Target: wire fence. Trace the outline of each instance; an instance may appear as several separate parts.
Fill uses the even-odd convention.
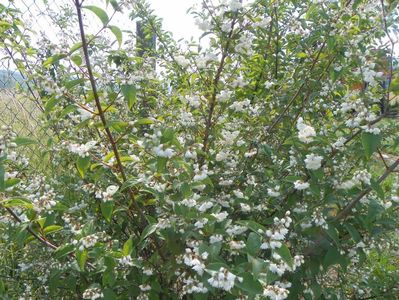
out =
[[[27,146],[26,154],[29,158],[37,159],[40,154],[37,147],[46,142],[45,137],[48,137],[48,133],[43,126],[42,117],[43,119],[42,108],[33,90],[28,89],[26,77],[34,74],[22,74],[17,71],[16,61],[12,54],[12,50],[4,46],[0,48],[0,126],[7,126],[19,136],[33,138],[37,143],[33,146]],[[33,44],[44,38],[54,42],[57,38],[57,19],[59,15],[72,2],[67,0],[5,0],[0,3],[6,10],[13,9],[17,11],[18,16],[28,29],[30,30],[22,33],[28,35]],[[0,12],[0,22],[2,17]]]

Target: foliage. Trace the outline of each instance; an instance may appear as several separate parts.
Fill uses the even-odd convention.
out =
[[[39,102],[48,134],[42,154],[53,166],[50,171],[37,174],[20,151],[31,140],[16,137],[11,128],[3,127],[0,139],[0,159],[1,251],[5,257],[0,292],[5,299],[17,297],[83,299],[339,299],[389,296],[398,291],[398,270],[382,274],[389,266],[379,254],[398,226],[399,188],[396,173],[399,160],[387,161],[383,154],[395,152],[399,130],[397,122],[386,121],[393,113],[391,81],[396,82],[397,75],[391,63],[397,22],[396,1],[246,1],[204,1],[190,11],[204,33],[199,41],[175,42],[145,1],[105,1],[102,6],[85,5],[75,0],[75,12],[62,19],[64,30],[61,45],[55,45],[47,41],[35,48],[18,13],[0,4],[0,42],[12,50],[20,73],[27,77],[25,93]],[[113,24],[113,16],[127,11],[132,20],[140,20],[145,41],[156,35],[157,48],[145,48],[136,35]],[[83,12],[99,19],[99,30],[94,34],[88,33]],[[388,248],[397,247],[397,237]],[[373,277],[363,278],[372,269]]]

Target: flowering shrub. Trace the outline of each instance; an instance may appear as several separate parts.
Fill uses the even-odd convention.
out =
[[[394,114],[393,98],[399,91],[392,58],[397,18],[396,1],[281,1],[255,0],[203,1],[191,11],[206,41],[174,42],[144,1],[105,1],[104,6],[91,6],[76,0],[68,12],[68,21],[57,15],[64,29],[58,46],[46,40],[34,47],[17,12],[1,5],[0,40],[27,79],[21,91],[40,104],[48,136],[37,148],[43,155],[44,172],[35,172],[34,167],[23,155],[23,146],[34,141],[16,136],[10,127],[1,128],[0,143],[1,250],[5,258],[14,253],[0,285],[0,292],[13,298],[118,299],[336,299],[371,297],[398,290],[398,286],[364,285],[364,278],[359,275],[370,252],[377,253],[396,230],[398,223],[399,187],[395,173],[399,162],[393,155],[397,146],[398,122],[390,120]],[[140,18],[145,38],[113,25],[113,16],[128,11],[132,20]],[[99,19],[102,24],[96,34],[89,34],[83,13]],[[156,34],[157,48],[145,46],[151,34]],[[392,278],[380,284],[397,283],[398,273],[392,272]]]

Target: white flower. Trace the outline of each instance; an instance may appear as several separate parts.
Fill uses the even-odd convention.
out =
[[[82,145],[76,144],[70,144],[69,147],[68,146],[70,152],[77,154],[81,157],[88,157],[89,155],[89,151],[96,145],[96,141],[90,141],[85,144],[80,144]]]
[[[230,291],[233,287],[235,282],[235,279],[241,280],[243,279],[239,278],[235,275],[223,267],[221,267],[218,272],[213,271],[211,272],[212,276],[212,277],[208,279],[208,283],[212,286],[216,288],[222,289],[226,291]]]
[[[287,298],[289,293],[289,292],[287,289],[280,287],[277,285],[267,285],[263,292],[263,295],[271,299],[272,300],[283,300]]]
[[[358,182],[362,182],[367,185],[370,185],[371,181],[371,174],[366,170],[359,170],[361,171],[357,171],[354,173],[353,180],[354,180]]]
[[[198,207],[198,211],[203,212],[204,212],[209,209],[213,207],[213,203],[209,201],[203,203]]]
[[[203,218],[194,223],[194,226],[198,229],[199,229],[203,228],[206,223],[208,223],[208,219],[207,218]]]
[[[274,189],[270,188],[267,189],[268,195],[272,197],[279,197],[281,195],[279,191],[277,190],[279,190],[279,186],[276,186]]]
[[[244,242],[242,241],[231,241],[230,240],[229,245],[232,250],[238,250],[242,249],[246,246]]]
[[[270,81],[266,81],[268,82],[265,82],[264,86],[266,86],[264,87],[268,89],[274,85],[274,82]]]
[[[225,220],[227,218],[228,214],[227,212],[223,211],[224,212],[210,214],[217,219],[217,222],[221,222]]]
[[[128,256],[124,256],[118,260],[119,264],[124,267],[133,266],[133,262],[131,257],[129,254]]]
[[[193,95],[195,96],[186,96],[185,98],[188,104],[194,108],[198,108],[201,104],[201,98],[197,95]]]
[[[207,31],[211,29],[211,25],[208,21],[204,20],[195,19],[195,23],[199,28],[199,29],[203,31]]]
[[[192,152],[188,150],[187,150],[184,156],[185,156],[186,159],[195,159],[197,158],[197,154],[196,152]]]
[[[151,286],[148,284],[141,284],[143,285],[139,285],[140,290],[144,292],[146,291],[150,291],[151,290]]]
[[[190,63],[190,61],[183,56],[181,55],[175,57],[175,61],[181,66],[184,68],[188,66]]]
[[[118,191],[119,187],[114,185],[110,185],[112,186],[108,186],[105,192],[102,193],[102,198],[104,202],[111,201],[113,197],[114,194]]]
[[[310,184],[308,182],[304,182],[300,180],[298,180],[294,182],[294,188],[298,190],[303,190],[309,188]]]
[[[235,12],[236,11],[242,8],[242,3],[238,0],[230,0],[229,5],[228,3],[229,7],[230,10]]]
[[[247,228],[243,226],[237,225],[232,225],[234,226],[230,226],[226,229],[226,233],[230,235],[231,236],[239,235],[247,231]]]
[[[305,165],[306,163],[306,168],[310,170],[316,170],[320,168],[323,157],[316,155],[312,153],[307,155],[306,154]]]
[[[223,161],[227,159],[229,155],[229,153],[227,152],[222,151],[220,152],[216,155],[216,161]]]
[[[90,248],[94,246],[97,242],[99,237],[94,234],[84,237],[80,239],[82,240],[80,240],[82,245],[81,244],[80,250],[83,250],[85,248]]]
[[[279,274],[277,275],[281,276],[285,273],[286,269],[287,269],[285,264],[280,264],[278,265],[274,263],[270,263],[269,268],[269,269],[272,273]]]
[[[215,234],[215,235],[210,236],[210,244],[213,244],[219,242],[223,240],[223,236],[219,234]]]
[[[239,190],[234,190],[233,193],[237,198],[244,198],[244,194]]]
[[[92,117],[93,115],[89,110],[83,109],[79,107],[78,108],[77,110],[80,116],[81,121],[84,121]]]
[[[172,149],[170,148],[166,148],[164,151],[162,145],[160,145],[158,146],[153,148],[153,152],[154,152],[156,156],[163,157],[171,158],[175,153],[176,152]]]
[[[151,268],[144,268],[143,271],[144,274],[148,276],[154,275],[153,274],[153,269]]]
[[[103,297],[103,292],[102,294],[101,289],[97,288],[89,288],[84,291],[82,297],[84,298],[82,299],[86,299],[93,300],[98,299]]]
[[[244,212],[250,212],[251,210],[251,206],[247,204],[243,203],[240,203],[241,210]]]
[[[348,180],[343,182],[336,187],[340,189],[345,189],[345,190],[353,188],[357,183],[356,181],[351,179],[352,180]]]
[[[314,128],[304,123],[302,118],[299,118],[297,123],[298,135],[299,140],[305,143],[309,143],[312,142],[314,136],[315,137],[316,136],[316,132]]]
[[[202,276],[204,271],[205,267],[204,263],[202,262],[200,257],[189,248],[186,248],[186,252],[183,257],[183,258],[185,265],[192,267],[193,270],[197,272],[198,275]],[[204,255],[205,259],[206,259],[207,255]]]

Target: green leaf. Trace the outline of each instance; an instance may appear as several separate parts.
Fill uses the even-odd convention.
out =
[[[58,62],[62,59],[66,57],[68,55],[64,54],[56,54],[52,56],[47,59],[43,62],[43,67],[49,67],[49,66],[54,64]]]
[[[119,11],[121,11],[121,9],[117,1],[115,0],[110,0],[110,2],[112,6],[114,9],[114,10]]]
[[[44,233],[47,234],[55,232],[60,230],[64,227],[57,225],[49,225],[51,226],[46,226],[48,227],[44,228]]]
[[[137,99],[136,94],[137,92],[135,86],[131,85],[122,85],[121,88],[122,93],[126,102],[127,102],[129,110],[130,108],[131,110],[134,104],[135,104]]]
[[[81,56],[78,54],[71,56],[71,60],[77,65],[75,66],[81,66],[83,61],[82,60]]]
[[[97,17],[102,21],[103,25],[105,25],[109,22],[109,18],[107,14],[102,8],[95,6],[90,5],[88,6],[87,6],[82,7],[91,11],[96,14]]]
[[[343,261],[343,257],[335,247],[330,247],[327,252],[323,260],[323,266],[326,270],[329,266],[336,264],[341,264]]]
[[[0,192],[6,191],[5,190],[5,169],[3,165],[0,165]]]
[[[22,181],[18,178],[12,178],[5,181],[5,187],[6,189],[11,187],[19,183],[20,182]]]
[[[124,243],[122,252],[124,256],[130,255],[133,249],[133,240],[134,239],[130,238]]]
[[[252,266],[252,273],[254,276],[254,278],[257,278],[260,273],[265,273],[267,270],[267,265],[265,261],[261,259],[253,257],[250,255],[248,255],[248,261]]]
[[[82,178],[84,178],[86,171],[89,169],[90,165],[90,157],[82,157],[78,156],[80,157],[77,159],[76,165],[80,175],[81,175]]]
[[[35,221],[41,226],[39,227],[43,228],[46,221],[46,220],[45,216],[44,218],[40,218]]]
[[[391,82],[390,86],[390,90],[396,95],[399,95],[399,77],[395,77]]]
[[[274,249],[274,253],[275,252],[281,256],[281,257],[284,261],[286,263],[290,266],[292,267],[294,262],[289,249],[288,248],[284,243],[280,248],[278,248]]]
[[[29,138],[23,137],[18,137],[14,139],[14,141],[17,145],[18,146],[24,146],[38,143],[34,140]]]
[[[47,114],[51,111],[52,111],[54,107],[58,104],[58,101],[59,103],[61,99],[57,97],[52,97],[46,101],[45,108],[45,113]]]
[[[80,84],[84,83],[84,79],[82,78],[78,78],[80,79],[76,79],[69,81],[68,80],[65,84],[65,87],[69,90],[76,86],[76,85],[80,85]]]
[[[265,232],[266,230],[266,228],[262,225],[254,221],[250,220],[240,220],[242,221],[237,221],[237,224],[244,226],[257,233],[261,232]]]
[[[335,243],[338,247],[340,245],[338,232],[336,228],[331,224],[329,224],[327,229],[326,231],[328,235]]]
[[[297,57],[300,58],[305,58],[309,56],[305,53],[303,52],[302,52],[298,53],[297,52]]]
[[[33,208],[33,204],[28,200],[23,198],[9,198],[11,199],[7,199],[0,202],[5,207],[23,207],[28,209],[32,209]]]
[[[144,240],[156,231],[157,227],[157,225],[155,224],[150,224],[143,230],[140,240],[140,242],[144,241]]]
[[[144,118],[137,120],[134,125],[147,125],[154,124],[154,121],[151,119],[147,118]]]
[[[69,52],[69,54],[71,54],[79,49],[83,46],[82,42],[78,42],[72,46]]]
[[[170,142],[174,139],[175,133],[175,131],[171,128],[166,128],[162,133],[161,142],[162,144]]]
[[[167,160],[169,160],[165,157],[158,157],[157,160],[157,172],[160,173],[165,173],[166,169]]]
[[[118,297],[116,293],[111,289],[109,288],[105,288],[107,289],[104,289],[102,293],[103,293],[104,297],[103,299],[111,300],[118,299]]]
[[[112,25],[108,26],[108,27],[115,36],[118,42],[119,46],[120,47],[122,43],[123,35],[122,37],[122,32],[119,27]]]
[[[381,137],[380,135],[376,135],[368,132],[363,132],[362,135],[362,143],[364,150],[366,158],[369,159],[371,156],[377,149],[381,141]]]
[[[377,196],[384,201],[385,195],[384,191],[381,186],[376,180],[372,178],[370,181],[370,185],[372,189],[376,192]]]
[[[263,290],[262,286],[259,281],[253,278],[252,274],[248,273],[244,273],[239,276],[243,278],[242,282],[238,281],[238,280],[234,283],[237,287],[253,296],[253,295],[262,294]]]
[[[103,216],[107,222],[111,222],[112,214],[113,213],[114,203],[111,201],[107,201],[105,202],[101,201],[101,211]]]
[[[348,223],[345,223],[344,226],[347,230],[350,235],[355,242],[357,243],[361,241],[361,236],[357,230],[354,226]]]
[[[84,270],[85,266],[88,256],[88,252],[85,248],[83,251],[80,251],[80,250],[76,252],[76,258],[79,266],[82,271]]]
[[[260,249],[262,242],[260,237],[259,234],[252,232],[248,235],[247,243],[246,241],[246,247],[247,253],[253,256],[256,256]]]

